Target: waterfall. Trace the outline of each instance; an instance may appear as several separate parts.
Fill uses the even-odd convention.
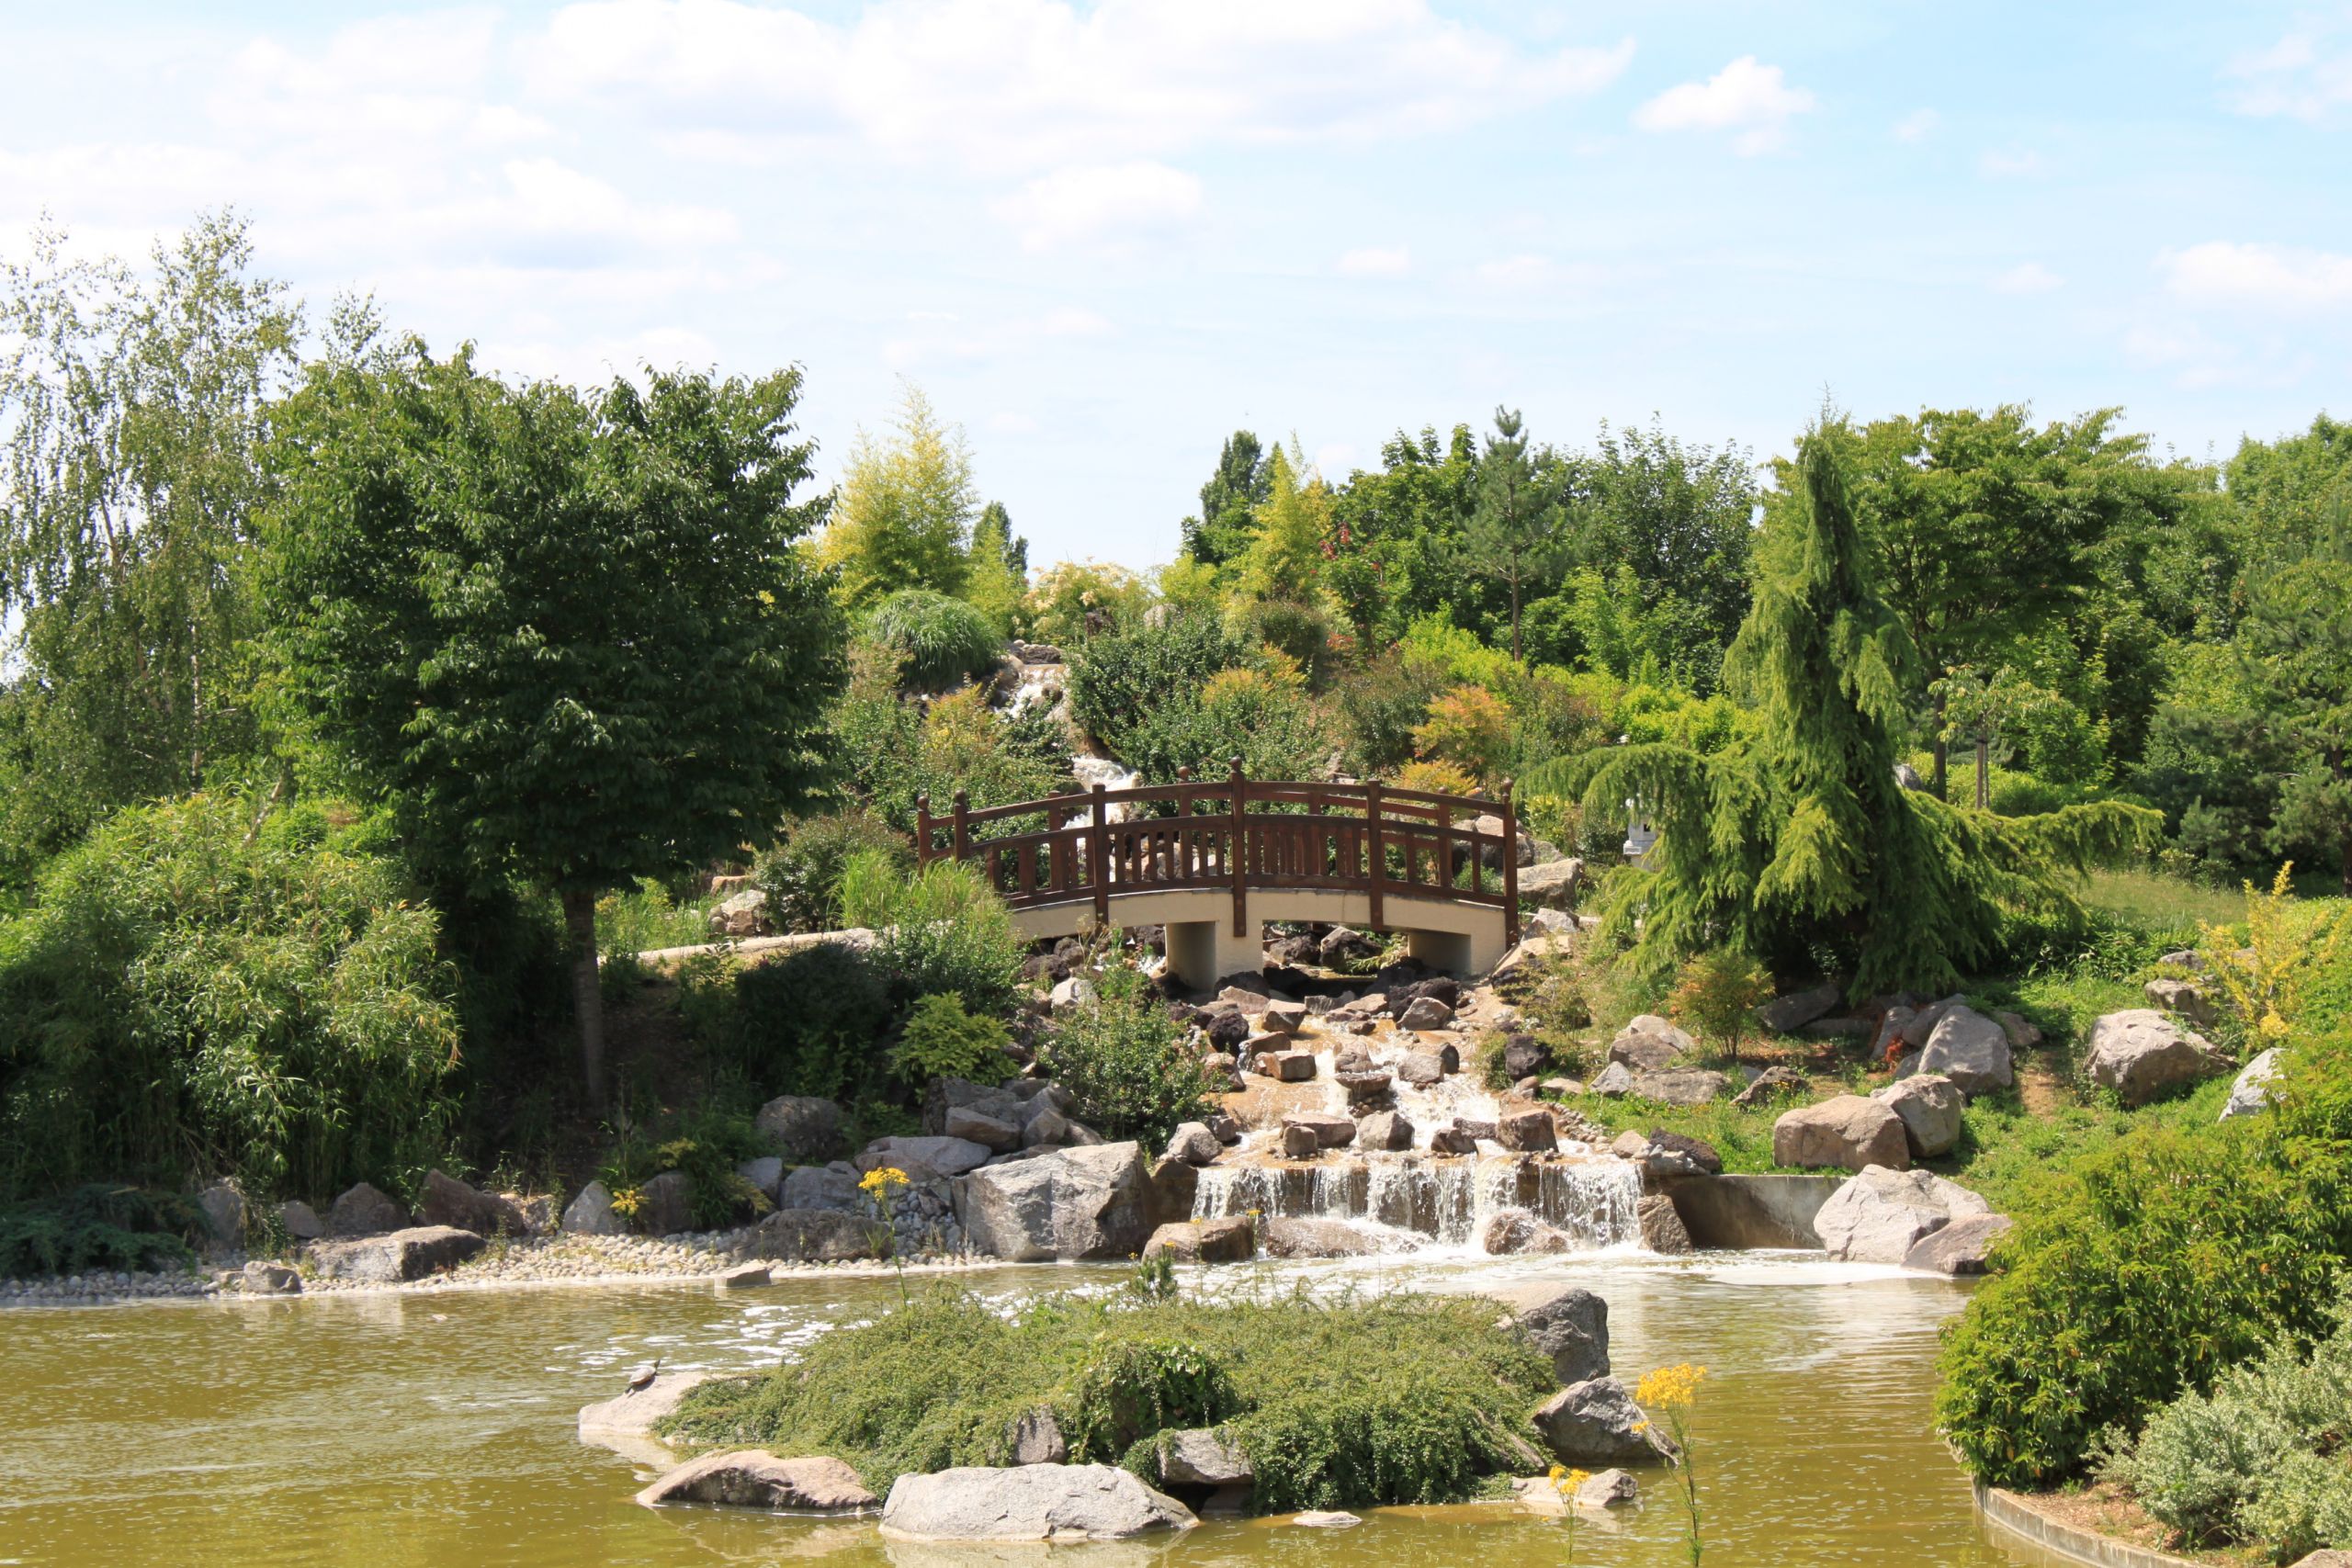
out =
[[[1523,1208],[1589,1249],[1639,1242],[1636,1206],[1641,1196],[1641,1172],[1631,1163],[1607,1156],[1555,1162],[1510,1154],[1449,1158],[1408,1152],[1318,1160],[1312,1163],[1242,1163],[1211,1166],[1201,1170],[1192,1217],[1208,1219],[1249,1214],[1341,1220],[1389,1232],[1400,1248],[1433,1243],[1453,1247],[1475,1246],[1487,1216],[1503,1208]]]

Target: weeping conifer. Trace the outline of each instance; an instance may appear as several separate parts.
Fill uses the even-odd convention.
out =
[[[1660,833],[1643,871],[1620,879],[1610,900],[1609,928],[1633,941],[1637,966],[1660,978],[1685,954],[1729,945],[1763,959],[1784,974],[1825,968],[1849,979],[1856,994],[1946,987],[1996,953],[2006,913],[2080,918],[2067,877],[2154,840],[2161,815],[2120,802],[2076,806],[2043,817],[2005,818],[1952,807],[1899,785],[1895,770],[1906,722],[1900,694],[1914,654],[1901,622],[1880,594],[1830,443],[1816,432],[1801,446],[1793,493],[1769,513],[1758,549],[1752,605],[1726,660],[1726,683],[1749,711],[1746,743],[1710,758],[1671,745],[1638,745],[1610,753],[1586,794],[1587,817],[1602,820],[1633,798]]]

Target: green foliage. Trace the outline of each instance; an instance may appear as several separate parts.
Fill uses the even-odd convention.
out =
[[[830,726],[836,763],[849,793],[889,826],[910,834],[918,798],[928,795],[934,813],[946,814],[956,788],[964,789],[975,808],[1045,796],[1068,777],[1068,758],[1046,714],[1002,720],[987,705],[985,690],[975,687],[933,701],[927,713],[899,696],[891,661],[870,649],[854,649],[850,689],[831,714]]]
[[[866,635],[899,659],[902,682],[912,692],[940,692],[990,676],[1004,650],[1004,636],[979,609],[967,602],[922,589],[905,589],[880,600],[866,620]]]
[[[454,975],[436,952],[436,916],[411,901],[405,871],[358,831],[335,831],[314,806],[262,815],[254,801],[214,792],[121,813],[44,870],[28,912],[0,920],[0,1193],[31,1193],[114,1177],[171,1185],[197,1173],[235,1172],[255,1191],[328,1195],[360,1179],[404,1189],[442,1154],[453,1111],[446,1080],[459,1054]]]
[[[1001,502],[988,502],[974,523],[964,597],[986,620],[1001,639],[1016,631],[1026,591],[1026,540],[1012,536],[1008,513]]]
[[[1740,1041],[1752,1023],[1753,1010],[1773,995],[1771,975],[1747,954],[1719,948],[1695,956],[1685,963],[1669,1000],[1669,1014],[1690,1027],[1702,1039],[1717,1043],[1736,1062]]]
[[[787,825],[781,841],[755,860],[753,883],[766,894],[769,915],[780,931],[812,931],[842,928],[841,881],[849,858],[864,851],[878,852],[901,867],[910,866],[913,856],[909,838],[868,808],[861,806],[794,819]]]
[[[79,1274],[99,1270],[158,1270],[192,1265],[195,1258],[185,1238],[198,1234],[201,1218],[186,1199],[119,1186],[85,1183],[56,1197],[0,1208],[0,1278],[29,1278]]]
[[[1201,514],[1184,519],[1182,526],[1183,547],[1187,558],[1211,567],[1238,559],[1249,547],[1255,510],[1268,500],[1270,491],[1269,454],[1254,433],[1239,430],[1222,443],[1216,469],[1200,490]]]
[[[1150,583],[1118,565],[1086,561],[1064,561],[1041,573],[1025,596],[1019,615],[1023,635],[1031,640],[1072,649],[1094,635],[1094,629],[1113,630],[1138,624],[1154,599]]]
[[[933,1079],[950,1077],[992,1084],[1004,1077],[1011,1063],[1003,1049],[1012,1043],[1008,1030],[993,1017],[972,1017],[957,996],[942,994],[921,997],[915,1003],[889,1055],[892,1071],[903,1081],[918,1088]]]
[[[843,468],[839,507],[819,543],[820,559],[836,571],[843,601],[861,608],[903,589],[922,589],[950,596],[966,592],[972,569],[967,553],[979,504],[968,446],[960,427],[941,423],[920,388],[905,384],[893,437],[878,440],[859,430]]]
[[[598,1175],[616,1195],[639,1187],[657,1175],[674,1171],[688,1179],[690,1217],[698,1229],[722,1229],[748,1213],[764,1212],[768,1201],[736,1171],[741,1162],[774,1152],[749,1115],[721,1103],[709,1101],[658,1118],[650,1129],[633,1128],[617,1142]]]
[[[2352,1439],[2352,1313],[2339,1308],[2335,1330],[2305,1351],[2293,1337],[2278,1336],[2258,1357],[2222,1372],[2210,1394],[2189,1393],[2157,1412],[2139,1438],[2105,1468],[2109,1477],[2129,1485],[2149,1513],[2173,1529],[2177,1539],[2199,1546],[2250,1541],[2265,1548],[2276,1562],[2291,1562],[2325,1547],[2352,1547],[2352,1470],[2345,1465],[2344,1446]]]
[[[878,1089],[879,1038],[894,1016],[888,980],[873,959],[846,944],[825,942],[782,954],[734,973],[715,975],[698,989],[689,986],[687,1000],[707,999],[687,1010],[713,1061],[766,1095],[794,1093],[848,1100]]]
[[[1547,1361],[1496,1323],[1496,1304],[1473,1298],[1393,1294],[1327,1303],[1305,1297],[1204,1303],[1128,1294],[1106,1300],[1046,1298],[1011,1320],[977,1297],[941,1290],[876,1320],[819,1337],[799,1361],[760,1378],[709,1382],[689,1395],[671,1428],[690,1440],[839,1455],[878,1491],[902,1473],[1010,1461],[1012,1427],[1026,1411],[1049,1405],[1072,1446],[1072,1461],[1148,1466],[1159,1431],[1218,1425],[1250,1460],[1258,1477],[1252,1503],[1263,1511],[1464,1500],[1486,1477],[1514,1472],[1513,1444],[1532,1439],[1527,1415],[1552,1387]]]
[[[1027,947],[1004,904],[971,863],[936,860],[909,878],[886,855],[867,850],[851,857],[841,879],[843,917],[853,924],[877,932],[875,959],[897,1004],[909,1007],[919,998],[945,994],[955,995],[970,1014],[992,1017],[1009,1014],[1018,999],[1021,966]]]
[[[1159,705],[1182,702],[1221,671],[1242,663],[1248,647],[1228,634],[1220,620],[1200,615],[1171,615],[1164,626],[1134,626],[1123,627],[1071,651],[1068,687],[1072,716],[1080,727],[1133,762],[1132,752],[1122,742]]]
[[[1204,1115],[1216,1086],[1205,1066],[1189,1051],[1182,1032],[1157,1002],[1139,973],[1126,964],[1113,964],[1096,977],[1097,998],[1056,1018],[1038,1051],[1045,1072],[1071,1095],[1077,1120],[1111,1138],[1136,1138],[1154,1147],[1163,1144],[1177,1124]]]
[[[679,903],[663,885],[650,878],[639,878],[633,887],[606,895],[596,903],[597,952],[609,957],[701,943],[709,938],[705,910]]]

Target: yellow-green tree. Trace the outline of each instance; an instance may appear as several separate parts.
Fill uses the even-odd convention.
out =
[[[960,426],[942,423],[920,388],[907,383],[891,438],[879,440],[861,429],[848,456],[835,513],[820,542],[820,558],[841,571],[841,592],[848,604],[861,608],[899,589],[921,588],[960,597],[971,578],[969,546],[979,506],[970,452]]]
[[[1325,595],[1324,580],[1329,564],[1323,548],[1331,528],[1331,496],[1322,479],[1307,466],[1295,441],[1287,453],[1278,446],[1266,461],[1267,499],[1254,510],[1255,530],[1241,558],[1237,589],[1244,602],[1319,604]]]

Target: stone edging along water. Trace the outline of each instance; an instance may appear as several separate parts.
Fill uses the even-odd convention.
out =
[[[2186,1559],[2109,1538],[2044,1515],[2036,1508],[2033,1499],[1979,1482],[1973,1483],[1974,1504],[1987,1522],[1999,1530],[2031,1544],[2097,1568],[2198,1568]]]

